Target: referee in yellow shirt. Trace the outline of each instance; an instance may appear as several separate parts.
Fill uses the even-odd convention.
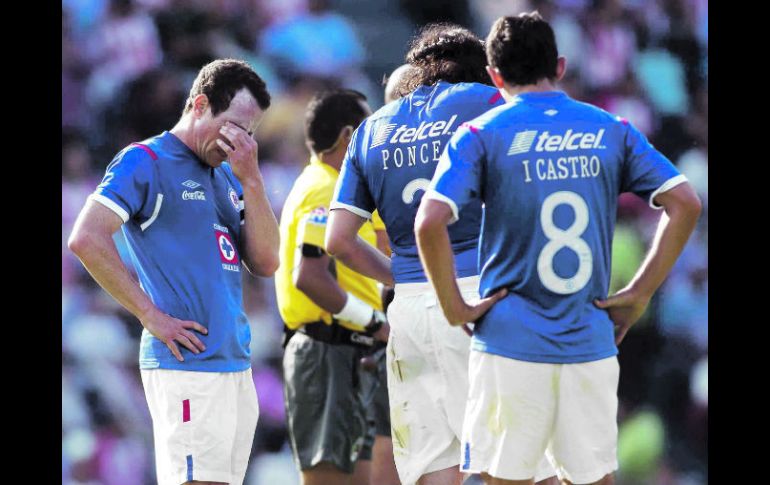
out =
[[[276,290],[280,314],[285,324],[284,387],[289,435],[295,460],[300,470],[303,485],[369,485],[372,433],[367,422],[365,397],[366,390],[362,389],[360,360],[378,347],[377,341],[386,342],[389,329],[382,307],[380,291],[375,280],[364,277],[329,257],[323,249],[328,210],[345,153],[353,131],[371,112],[364,95],[353,90],[333,90],[316,95],[308,105],[305,122],[306,143],[312,154],[311,160],[297,179],[284,205],[280,223],[280,266],[276,274]],[[377,245],[376,229],[385,229],[377,216],[374,221],[364,225],[358,235],[373,247]],[[397,478],[391,455],[379,465],[375,460],[374,467],[389,467],[393,470],[374,470],[375,475]]]

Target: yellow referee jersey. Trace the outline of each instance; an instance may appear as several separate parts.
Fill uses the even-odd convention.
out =
[[[280,223],[280,265],[275,275],[277,298],[280,315],[287,326],[295,330],[304,324],[322,320],[328,324],[332,322],[332,315],[317,305],[293,284],[293,272],[299,263],[302,244],[309,244],[325,249],[325,233],[331,201],[339,172],[314,156],[294,183],[283,207]],[[342,289],[351,293],[376,309],[382,310],[381,296],[375,280],[363,276],[336,260],[337,281]],[[372,221],[365,222],[358,234],[363,240],[376,247],[376,237],[375,230],[384,229],[384,224],[375,211]],[[340,324],[352,330],[360,330],[360,327],[341,320]]]

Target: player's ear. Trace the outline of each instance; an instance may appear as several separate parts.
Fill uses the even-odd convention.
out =
[[[209,101],[206,95],[201,93],[197,95],[193,98],[193,105],[192,112],[196,118],[201,118],[209,107]]]
[[[559,56],[557,60],[556,73],[556,80],[557,82],[561,80],[564,76],[566,71],[566,58],[563,56]]]
[[[504,89],[504,82],[501,74],[499,70],[490,66],[486,66],[486,70],[492,81],[495,86],[499,89]]]

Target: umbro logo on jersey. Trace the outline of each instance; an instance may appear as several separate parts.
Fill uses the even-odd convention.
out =
[[[422,140],[447,134],[451,134],[450,129],[456,120],[457,115],[453,115],[448,121],[440,120],[429,122],[423,122],[417,127],[410,127],[406,124],[402,124],[396,129],[397,124],[393,123],[378,126],[373,135],[370,149],[388,143],[411,143]]]
[[[182,185],[190,189],[195,189],[201,186],[201,184],[196,182],[192,180],[187,180],[184,182],[182,182]]]
[[[580,149],[605,149],[606,147],[600,143],[606,129],[600,129],[597,133],[585,132],[574,132],[570,128],[562,135],[556,134],[552,135],[547,131],[542,132],[538,137],[538,130],[531,130],[520,132],[515,135],[507,153],[509,155],[520,154],[530,152],[534,143],[536,152],[555,152],[572,151]]]

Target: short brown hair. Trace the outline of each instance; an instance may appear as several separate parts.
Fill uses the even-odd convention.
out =
[[[184,114],[192,110],[194,98],[200,94],[205,94],[208,98],[213,116],[228,109],[235,94],[243,88],[247,88],[255,99],[262,110],[266,110],[270,105],[271,98],[265,83],[246,62],[234,59],[218,59],[204,66],[198,74],[191,89],[184,110]]]

